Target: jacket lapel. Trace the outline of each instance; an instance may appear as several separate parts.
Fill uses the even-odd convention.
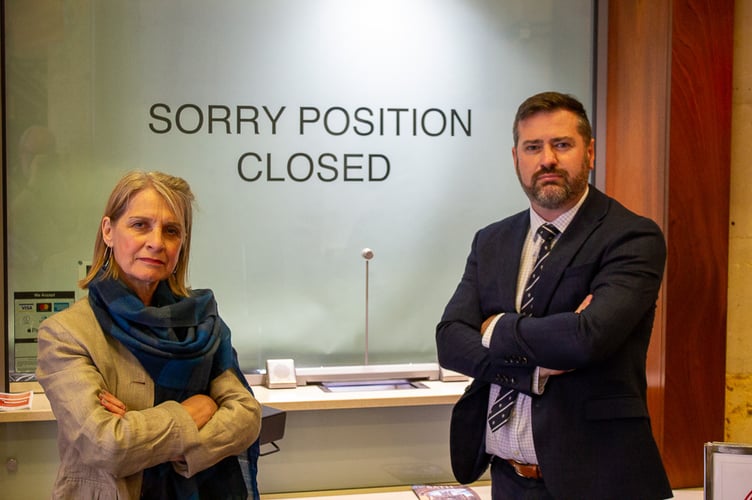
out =
[[[556,243],[546,260],[545,269],[536,288],[535,301],[543,306],[541,310],[546,314],[552,297],[560,282],[563,274],[574,258],[596,228],[600,225],[608,210],[608,199],[594,187],[590,186],[588,197],[580,208],[575,217]]]
[[[494,281],[499,288],[493,296],[498,297],[501,302],[501,307],[495,310],[515,311],[516,295],[516,284],[520,266],[520,257],[525,238],[529,229],[529,212],[526,210],[514,216],[510,224],[498,236],[498,246],[499,258],[494,258],[493,262],[498,262],[501,268],[497,270]]]

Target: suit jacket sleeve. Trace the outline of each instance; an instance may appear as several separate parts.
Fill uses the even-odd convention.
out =
[[[480,327],[486,318],[499,313],[514,314],[515,306],[516,281],[522,244],[527,225],[521,213],[511,218],[483,229],[474,236],[461,280],[445,309],[436,331],[437,348],[439,363],[445,367],[483,381],[492,382],[516,388],[523,391],[530,391],[533,367],[520,364],[508,363],[493,355],[490,350],[482,345]]]
[[[663,236],[657,225],[648,219],[634,216],[630,217],[616,217],[610,223],[598,225],[586,236],[574,232],[571,239],[564,240],[568,233],[563,234],[561,252],[547,264],[547,271],[556,270],[545,278],[550,291],[544,317],[525,317],[515,314],[504,315],[497,323],[489,349],[492,357],[507,362],[565,370],[579,369],[603,362],[627,344],[631,336],[638,335],[648,341],[665,262],[665,244]],[[591,303],[580,315],[573,312],[588,294],[594,296]]]
[[[648,219],[635,215],[614,201],[596,193],[583,207],[556,244],[546,263],[546,269],[536,290],[536,303],[541,302],[544,312],[538,317],[522,317],[514,311],[514,298],[521,246],[528,224],[525,212],[480,230],[474,238],[463,276],[437,327],[437,346],[440,362],[443,366],[482,380],[508,386],[530,394],[532,370],[537,366],[565,370],[581,368],[601,361],[618,350],[633,333],[646,331],[641,325],[651,323],[665,263],[665,242],[659,227]],[[506,314],[497,322],[488,350],[481,345],[480,326],[485,318],[501,312]],[[579,315],[573,312],[588,294],[594,295],[590,306]]]

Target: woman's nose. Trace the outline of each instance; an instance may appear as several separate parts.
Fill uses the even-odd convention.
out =
[[[155,228],[149,232],[147,243],[150,248],[154,248],[158,249],[164,247],[164,235],[163,231],[159,228]]]

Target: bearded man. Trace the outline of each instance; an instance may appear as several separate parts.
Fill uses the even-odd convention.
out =
[[[651,428],[647,405],[646,357],[666,258],[665,238],[656,223],[632,212],[588,183],[594,164],[595,143],[584,106],[574,97],[554,91],[534,95],[521,104],[514,121],[512,156],[519,181],[531,207],[476,232],[461,280],[447,306],[435,332],[440,365],[470,376],[474,381],[453,409],[450,432],[450,450],[454,475],[462,483],[474,482],[491,466],[493,499],[664,499],[673,496]]]

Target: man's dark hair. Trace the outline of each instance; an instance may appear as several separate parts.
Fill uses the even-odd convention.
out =
[[[588,146],[592,138],[592,129],[583,105],[577,98],[571,95],[555,92],[544,92],[532,96],[526,99],[519,107],[513,125],[513,133],[514,145],[516,148],[519,137],[518,127],[519,122],[533,115],[540,113],[547,113],[560,110],[565,110],[574,113],[578,118],[578,131]]]

